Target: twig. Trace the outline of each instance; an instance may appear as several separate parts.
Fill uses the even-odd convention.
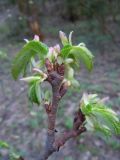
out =
[[[48,119],[48,123],[47,136],[46,143],[45,147],[44,152],[40,157],[39,160],[47,160],[50,155],[57,151],[59,151],[60,147],[61,147],[71,138],[78,136],[82,133],[86,131],[86,129],[83,124],[84,120],[85,122],[85,117],[81,111],[80,108],[76,113],[73,122],[73,127],[71,130],[64,132],[58,139],[55,134],[56,132],[55,125],[56,127],[56,116],[59,102],[62,98],[65,93],[66,93],[67,89],[67,85],[64,83],[63,83],[65,68],[63,64],[61,65],[55,64],[56,66],[54,67],[52,63],[47,59],[46,60],[46,65],[48,77],[46,81],[47,81],[51,84],[52,88],[53,95],[51,104],[45,104],[45,108]]]

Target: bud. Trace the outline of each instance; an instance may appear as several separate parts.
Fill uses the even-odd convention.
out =
[[[50,103],[50,102],[46,100],[45,101],[44,103],[46,106],[51,104]]]
[[[60,51],[60,45],[58,44],[54,46],[55,53],[56,51],[59,55]]]
[[[47,57],[51,62],[53,60],[53,56],[54,48],[53,47],[49,47],[49,51],[48,52]]]
[[[69,80],[73,79],[74,75],[74,69],[72,67],[68,67],[67,73],[67,77]]]
[[[69,86],[70,86],[70,82],[65,79],[64,79],[60,88],[59,92],[61,97],[63,97],[65,93],[66,93]]]
[[[58,56],[57,58],[57,62],[60,66],[63,62],[64,64],[64,61],[62,57]]]
[[[34,38],[35,41],[39,41],[40,40],[38,35],[35,35]]]
[[[68,40],[64,32],[60,31],[59,32],[59,36],[61,40],[61,41],[64,46],[68,44]]]
[[[71,86],[71,83],[68,79],[67,84],[68,87]]]
[[[52,60],[57,59],[58,55],[60,52],[60,46],[58,44],[53,47],[51,47],[50,46],[49,51],[47,55],[47,57],[50,61],[54,61]]]
[[[49,50],[49,54],[52,54],[54,52],[54,48],[52,47],[50,47]]]
[[[63,81],[64,85],[65,83],[67,87],[68,85],[68,87],[71,86],[71,82],[69,80],[65,79]]]

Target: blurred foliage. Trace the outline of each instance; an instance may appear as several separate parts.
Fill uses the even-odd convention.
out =
[[[7,18],[7,23],[9,27],[10,32],[8,34],[9,37],[18,37],[23,38],[26,33],[27,35],[28,31],[26,19],[24,16],[16,15],[12,16]]]
[[[7,58],[7,55],[5,51],[3,50],[5,49],[0,49],[0,59],[2,59],[2,60]]]
[[[18,16],[15,12],[14,14],[10,19],[8,23],[10,25],[11,31],[11,32],[14,31],[18,33],[15,35],[21,34],[20,30],[22,29],[22,33],[26,34],[26,28],[28,29],[30,26],[30,28],[33,33],[37,33],[42,28],[38,22],[42,23],[41,22],[40,17],[44,17],[44,15],[51,16],[49,15],[53,16],[53,9],[54,11],[54,16],[56,15],[62,18],[71,22],[81,21],[86,20],[89,22],[85,25],[87,25],[89,29],[89,32],[94,30],[93,29],[93,20],[96,20],[98,30],[100,29],[102,31],[103,35],[101,35],[101,38],[104,39],[104,33],[108,34],[107,33],[106,26],[105,27],[106,21],[106,20],[111,19],[115,22],[118,22],[118,20],[120,5],[119,0],[113,0],[115,1],[109,0],[94,0],[90,1],[88,0],[74,0],[76,1],[70,0],[66,0],[58,1],[60,0],[53,1],[55,0],[48,1],[50,0],[17,0],[19,1],[11,0],[1,0],[0,3],[1,6],[7,6],[11,5],[16,6],[19,11],[19,15]],[[38,27],[35,22],[35,24],[31,26],[31,21],[34,22],[34,21],[38,23]],[[28,25],[29,27],[27,28]]]
[[[104,1],[106,0],[91,0],[93,1],[85,0],[75,0],[77,1],[69,0],[64,0],[64,6],[66,11],[64,16],[67,15],[69,16],[70,20],[74,21],[75,20],[79,18],[92,18],[97,17],[102,18],[108,15],[118,14],[119,12],[119,6],[120,8],[119,0],[113,0],[115,1],[108,0]],[[115,8],[115,9],[113,8],[114,6]]]
[[[0,5],[6,6],[15,4],[15,1],[17,0],[1,0],[0,3]]]
[[[7,25],[6,27],[0,25],[0,29],[7,33],[9,29],[9,32],[6,36],[10,35],[13,38],[20,40],[23,35],[29,36],[33,36],[34,33],[40,36],[41,40],[43,40],[45,36],[43,34],[55,36],[60,28],[67,32],[73,29],[79,33],[80,37],[78,35],[76,41],[81,41],[81,40],[90,45],[94,42],[94,48],[103,48],[100,50],[103,54],[106,43],[112,43],[116,45],[116,37],[119,32],[120,16],[119,14],[120,6],[119,0],[91,0],[93,1],[85,0],[61,0],[63,1],[55,0],[57,1],[51,0],[45,0],[47,1],[41,0],[0,0],[0,8],[6,7],[13,6],[13,13],[8,15],[8,18],[6,19]],[[114,24],[114,30],[110,28]],[[62,20],[62,23],[57,23]],[[57,17],[58,22],[55,21]],[[54,15],[52,14],[54,10]]]
[[[70,21],[74,21],[80,19],[87,19],[97,17],[98,19],[98,17],[103,19],[105,17],[109,15],[113,16],[115,18],[119,12],[120,5],[119,0],[113,0],[115,1],[109,0],[91,0],[93,1],[85,0],[74,0],[76,1],[70,0],[61,0],[63,1],[55,0],[57,1],[51,0],[52,1],[46,0],[47,1],[41,0],[17,0],[19,1],[13,0],[1,0],[0,3],[0,5],[15,5],[19,3],[24,4],[29,4],[29,7],[35,4],[42,7],[38,8],[41,10],[44,12],[45,12],[43,8],[45,7],[45,6],[49,8],[49,7],[53,6],[54,7],[54,11],[57,12],[57,9],[60,13],[60,16],[61,14],[64,18],[68,18]]]

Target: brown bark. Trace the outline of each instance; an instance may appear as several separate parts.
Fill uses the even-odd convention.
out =
[[[86,131],[86,129],[83,124],[83,123],[85,120],[85,118],[80,109],[76,112],[73,123],[73,128],[70,130],[63,133],[59,138],[55,136],[56,131],[55,127],[56,117],[58,106],[58,104],[61,99],[66,92],[67,91],[67,87],[65,83],[62,84],[63,79],[64,77],[64,73],[65,69],[63,63],[62,65],[58,65],[56,64],[57,67],[53,66],[49,61],[47,58],[46,63],[46,67],[48,71],[48,77],[47,81],[51,84],[52,88],[53,96],[52,100],[52,104],[48,104],[45,106],[47,115],[48,115],[48,127],[47,136],[46,145],[44,153],[40,158],[40,160],[47,160],[50,155],[57,151],[59,151],[60,147],[61,147],[71,138],[79,136],[82,132]]]
[[[44,148],[44,153],[40,156],[39,160],[47,160],[49,156],[53,154],[54,152],[59,151],[60,147],[61,147],[71,138],[73,138],[78,136],[82,133],[86,131],[86,129],[84,126],[85,117],[79,108],[75,115],[73,121],[73,128],[70,130],[64,132],[60,137],[56,137],[56,131],[55,126],[56,120],[56,116],[59,102],[67,90],[67,86],[63,83],[62,85],[62,82],[64,77],[64,73],[65,69],[63,63],[62,65],[58,65],[56,64],[57,67],[53,67],[53,64],[50,63],[48,59],[46,59],[46,66],[48,74],[48,76],[47,81],[51,84],[52,88],[53,95],[52,99],[52,103],[49,104],[45,104],[45,108],[48,119],[48,123],[47,136],[45,150]]]

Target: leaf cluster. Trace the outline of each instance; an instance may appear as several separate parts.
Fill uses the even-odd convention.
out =
[[[39,41],[39,37],[37,36],[32,40],[31,41],[25,40],[27,42],[23,47],[20,52],[16,55],[13,61],[12,68],[12,74],[14,79],[17,80],[20,75],[24,77],[20,80],[23,80],[28,83],[29,88],[28,95],[30,101],[39,105],[42,101],[41,92],[40,86],[42,83],[47,77],[45,63],[46,59],[50,59],[49,60],[53,66],[57,63],[59,65],[65,64],[65,76],[64,81],[66,81],[72,86],[77,86],[79,85],[78,81],[74,78],[74,73],[77,67],[78,69],[80,65],[80,61],[84,61],[83,62],[88,70],[91,71],[93,67],[93,57],[92,53],[88,50],[85,44],[81,43],[77,45],[73,45],[72,42],[72,33],[74,32],[70,32],[68,39],[64,32],[60,31],[59,34],[63,46],[61,49],[58,44],[52,47],[49,47],[45,44]],[[29,72],[30,76],[26,76]]]
[[[82,98],[80,103],[80,107],[86,118],[86,126],[88,130],[91,130],[99,133],[106,136],[111,136],[113,134],[120,134],[120,123],[119,118],[118,118],[116,113],[110,108],[105,105],[99,97],[95,94],[91,94],[89,95],[85,93]]]
[[[34,39],[30,41],[26,40],[27,43],[23,46],[22,50],[18,53],[14,59],[12,67],[12,74],[14,79],[16,80],[21,74],[24,78],[20,79],[28,83],[28,96],[30,101],[39,105],[43,102],[48,102],[46,103],[50,104],[51,96],[50,92],[47,89],[47,91],[43,93],[42,87],[42,83],[47,80],[48,76],[48,69],[46,65],[46,60],[49,60],[50,65],[53,71],[57,64],[58,65],[64,65],[65,67],[65,73],[63,83],[67,82],[68,86],[78,86],[79,82],[75,79],[74,75],[77,68],[80,68],[80,62],[82,61],[88,70],[90,72],[93,68],[93,59],[94,57],[90,51],[85,45],[84,43],[80,43],[77,45],[73,45],[72,42],[72,33],[74,32],[70,32],[69,37],[66,36],[64,32],[60,31],[59,34],[63,46],[61,49],[58,44],[52,47],[48,47],[45,43],[40,42],[38,35],[37,37],[36,35]],[[93,94],[87,95],[89,94],[84,94],[82,98],[80,103],[80,107],[86,118],[86,124],[85,124],[88,130],[92,130],[101,133],[106,136],[111,135],[114,133],[116,134],[120,134],[120,122],[118,118],[117,119],[117,114],[111,109],[105,106],[96,94],[91,95]],[[27,76],[26,72],[30,74],[31,75]]]

